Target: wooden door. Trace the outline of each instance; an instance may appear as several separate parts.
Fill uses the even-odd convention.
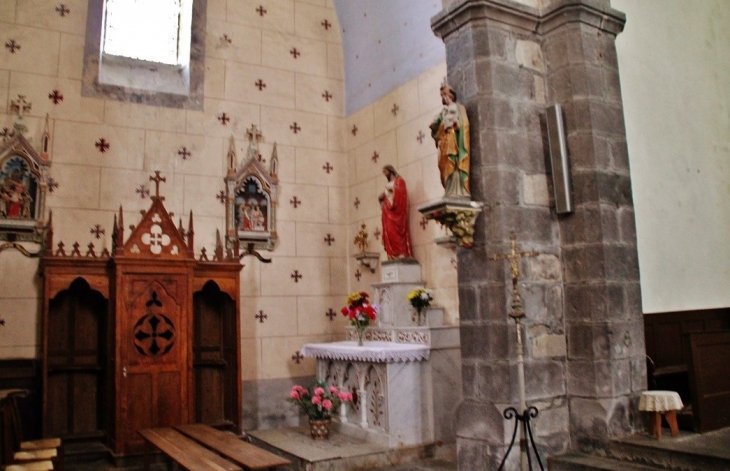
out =
[[[44,432],[46,436],[61,436],[65,438],[82,438],[103,436],[106,427],[105,414],[107,403],[106,369],[107,365],[107,320],[108,314],[107,301],[99,292],[92,290],[84,279],[78,277],[68,289],[61,292],[49,303],[47,332],[45,336],[47,345],[46,365],[47,375],[44,391],[46,398]]]
[[[692,333],[687,335],[690,353],[690,380],[695,430],[702,433],[730,426],[730,361],[730,331],[710,332]]]
[[[239,398],[237,391],[239,360],[240,355],[237,346],[236,302],[226,293],[221,291],[216,282],[208,281],[202,291],[194,292],[193,347],[195,379],[194,409],[196,422],[227,428],[237,432]]]
[[[117,340],[119,353],[117,371],[118,396],[117,401],[117,441],[114,445],[115,451],[124,454],[139,452],[144,449],[144,443],[136,431],[146,428],[172,426],[189,422],[188,383],[189,379],[188,358],[189,316],[188,277],[184,275],[168,275],[137,274],[124,276],[121,285],[125,292],[122,310],[117,313]]]

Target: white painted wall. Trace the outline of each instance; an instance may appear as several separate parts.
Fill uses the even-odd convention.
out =
[[[643,304],[645,313],[730,306],[730,28],[730,3],[726,0],[612,0],[612,6],[627,14],[626,29],[617,39],[617,46],[635,205]]]

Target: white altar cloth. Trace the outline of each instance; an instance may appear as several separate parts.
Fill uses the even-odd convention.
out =
[[[365,341],[363,346],[358,346],[356,341],[341,341],[326,343],[312,343],[304,345],[300,353],[306,357],[323,358],[337,360],[385,363],[410,362],[428,360],[430,352],[429,346],[418,344],[409,344],[378,341]]]

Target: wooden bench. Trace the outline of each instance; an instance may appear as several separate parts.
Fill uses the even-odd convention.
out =
[[[145,471],[150,471],[150,449],[152,445],[156,447],[181,467],[190,471],[204,470],[219,471],[242,471],[242,468],[208,449],[200,445],[171,428],[157,428],[137,431],[145,440],[147,449],[145,454],[144,465]]]
[[[201,424],[178,425],[176,429],[187,436],[211,449],[248,470],[274,470],[278,467],[290,465],[290,461],[244,441],[232,433],[221,431],[209,426]]]

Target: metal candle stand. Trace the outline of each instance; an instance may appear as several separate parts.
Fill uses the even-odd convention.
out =
[[[538,256],[536,251],[524,252],[517,252],[516,235],[512,231],[511,236],[511,251],[507,254],[499,254],[489,257],[493,260],[506,260],[510,262],[513,289],[512,294],[512,311],[509,315],[515,322],[517,346],[518,387],[519,391],[519,410],[523,411],[521,415],[515,407],[508,407],[503,414],[504,418],[510,420],[514,418],[515,422],[512,438],[498,471],[502,470],[508,456],[514,446],[519,422],[523,422],[520,437],[520,471],[532,471],[532,463],[527,442],[528,437],[541,470],[544,471],[530,427],[530,419],[538,417],[539,410],[533,406],[527,408],[526,403],[525,378],[524,367],[524,347],[522,331],[522,320],[525,316],[522,300],[518,291],[519,269],[518,262],[521,258]]]

